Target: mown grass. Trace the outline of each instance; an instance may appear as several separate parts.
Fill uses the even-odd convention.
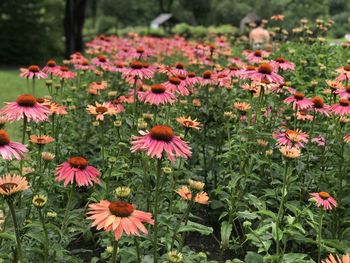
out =
[[[18,68],[0,68],[0,89],[1,93],[0,98],[0,107],[3,108],[5,102],[15,101],[18,95],[28,93],[32,93],[31,86],[28,88],[27,86],[30,82],[27,84],[27,79],[21,78],[19,76],[20,72]],[[6,124],[5,129],[9,134],[12,140],[17,141],[21,141],[21,122],[16,122],[14,123],[10,123]],[[45,85],[45,81],[36,81],[35,86],[36,84],[36,96],[38,97],[46,95],[47,91]]]

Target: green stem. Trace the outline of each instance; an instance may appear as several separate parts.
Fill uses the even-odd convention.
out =
[[[111,261],[111,263],[116,263],[117,261],[118,244],[118,241],[116,240],[114,240],[113,245],[113,251]]]
[[[16,239],[17,243],[17,250],[18,262],[23,263],[23,257],[21,245],[20,235],[20,231],[16,216],[15,211],[13,204],[13,201],[9,199],[7,199],[7,201],[11,214],[12,217],[15,230]]]
[[[71,189],[69,194],[67,204],[65,210],[64,218],[62,223],[62,227],[61,230],[64,231],[66,227],[68,214],[70,209],[71,204],[74,192],[74,183],[72,183]]]
[[[140,255],[139,244],[137,237],[135,235],[134,240],[136,249],[137,259],[137,263],[141,263],[141,259]]]
[[[321,207],[320,212],[321,210],[320,215],[320,217],[318,233],[318,261],[316,262],[321,263],[321,250],[322,246],[321,248],[322,236],[322,227],[323,221],[324,211]]]
[[[157,245],[158,233],[158,205],[159,199],[160,183],[161,171],[162,159],[157,159],[157,164],[156,183],[155,195],[154,210],[154,221],[155,219],[154,227],[154,231],[153,250],[154,262],[157,263],[158,257]]]
[[[38,208],[38,209],[40,220],[41,221],[44,232],[45,237],[44,252],[44,262],[48,263],[48,254],[49,256],[48,252],[49,242],[48,233],[45,222],[44,218],[42,214],[41,208]]]
[[[195,194],[193,192],[192,195],[190,202],[188,206],[188,208],[185,214],[184,226],[186,226],[188,222],[190,213],[193,207],[195,202],[194,201]],[[185,231],[182,236],[181,243],[180,242],[179,252],[181,252],[185,242],[186,235]]]

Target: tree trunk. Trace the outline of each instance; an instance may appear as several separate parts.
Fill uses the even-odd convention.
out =
[[[75,52],[79,52],[83,51],[83,42],[82,31],[85,19],[85,14],[86,4],[87,0],[66,0],[65,12],[64,21],[65,43],[65,55],[68,59],[71,54]]]

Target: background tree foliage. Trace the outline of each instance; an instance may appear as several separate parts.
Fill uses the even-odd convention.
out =
[[[172,12],[179,21],[194,25],[201,25],[205,26],[227,24],[238,26],[241,19],[249,12],[254,12],[262,18],[268,18],[272,15],[281,13],[286,16],[283,26],[289,29],[297,25],[300,18],[307,18],[311,20],[318,18],[333,19],[336,23],[330,33],[330,37],[341,37],[350,32],[349,20],[350,0],[248,0],[242,1],[236,0],[106,0],[87,0],[86,7],[86,14],[87,18],[84,32],[85,36],[91,36],[95,34],[114,32],[110,29],[122,29],[139,26],[147,27],[152,20],[161,12]],[[63,55],[64,49],[64,37],[63,26],[64,8],[67,0],[0,0],[0,64],[12,64],[21,65],[35,63],[56,55]]]

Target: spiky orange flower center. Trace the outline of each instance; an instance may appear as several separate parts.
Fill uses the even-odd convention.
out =
[[[63,72],[68,72],[69,70],[69,68],[65,66],[63,66],[59,69]]]
[[[180,80],[184,80],[188,77],[184,74],[179,74],[178,77]]]
[[[0,184],[0,188],[6,192],[10,191],[11,189],[19,185],[15,183],[5,183],[1,185]]]
[[[139,61],[132,61],[130,65],[131,68],[134,69],[142,69],[143,67],[143,63]]]
[[[343,106],[349,106],[350,104],[350,102],[346,99],[340,99],[339,102],[340,105]]]
[[[262,51],[261,50],[257,50],[254,52],[254,56],[261,57],[262,55]]]
[[[0,130],[0,146],[8,145],[10,142],[10,138],[8,134],[3,130]]]
[[[294,142],[299,142],[300,140],[300,136],[299,132],[292,130],[287,130],[286,133],[286,137],[290,140]]]
[[[347,93],[350,93],[350,85],[347,85],[345,88]]]
[[[106,56],[102,55],[98,55],[98,58],[99,62],[106,62],[107,60]]]
[[[312,100],[313,103],[315,108],[323,108],[324,104],[324,102],[322,98],[318,96],[315,96]]]
[[[270,64],[266,63],[262,63],[258,68],[258,72],[264,74],[271,74],[273,70],[272,66]]]
[[[123,68],[123,64],[121,62],[117,62],[113,64],[118,68]]]
[[[151,90],[153,93],[160,94],[164,93],[166,90],[165,86],[164,86],[160,84],[154,84],[151,86]]]
[[[287,61],[283,58],[281,57],[280,57],[279,57],[275,59],[276,62],[283,63]]]
[[[204,70],[203,77],[205,79],[210,79],[212,74],[212,72],[208,70],[206,70],[205,72]]]
[[[177,63],[175,67],[178,69],[184,69],[184,65],[181,63]]]
[[[350,71],[350,66],[343,66],[343,69],[346,71]]]
[[[319,196],[324,200],[327,200],[330,196],[331,195],[327,192],[319,192]]]
[[[90,63],[86,60],[85,59],[82,63],[83,66],[88,66],[89,64]]]
[[[261,81],[261,83],[266,84],[270,84],[271,83],[267,78],[263,78]]]
[[[249,71],[257,69],[256,68],[256,67],[252,65],[248,65],[247,67],[246,65],[246,70],[250,70]]]
[[[169,77],[169,81],[171,84],[178,85],[182,82],[181,81],[178,77]]]
[[[99,114],[103,114],[108,111],[108,108],[103,106],[100,106],[96,107],[96,112]]]
[[[184,120],[183,123],[184,126],[191,127],[195,126],[195,123],[193,121],[189,120]]]
[[[27,107],[33,107],[36,103],[36,98],[33,96],[29,94],[24,94],[19,96],[18,96],[16,100],[16,101],[20,106]]]
[[[68,161],[71,167],[75,168],[84,169],[88,166],[88,162],[85,158],[81,157],[71,157]]]
[[[232,71],[234,71],[238,70],[238,67],[232,65],[228,67],[230,68],[229,69]]]
[[[196,73],[194,72],[188,72],[188,77],[191,78],[195,77],[196,75]]]
[[[54,60],[50,60],[47,62],[47,66],[50,67],[55,67],[57,65],[55,61]]]
[[[143,68],[149,68],[150,64],[148,63],[143,63]]]
[[[119,217],[128,217],[134,212],[134,208],[133,205],[127,202],[123,201],[114,201],[116,202],[111,202],[109,206],[108,207],[111,213],[116,216]]]
[[[304,93],[299,92],[295,92],[294,97],[296,100],[303,100],[305,96]]]
[[[170,142],[174,138],[174,134],[173,130],[169,127],[164,125],[156,125],[158,126],[154,126],[150,131],[150,134],[152,138],[152,139],[166,142]]]
[[[31,72],[36,73],[40,71],[40,70],[39,66],[36,65],[32,65],[28,67],[28,70]]]
[[[145,49],[142,47],[138,47],[136,50],[136,52],[140,54],[144,53]]]

